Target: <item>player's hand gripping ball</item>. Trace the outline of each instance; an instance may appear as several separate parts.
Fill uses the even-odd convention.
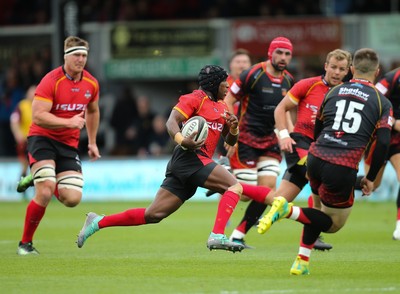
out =
[[[182,135],[186,138],[195,132],[197,133],[193,139],[193,140],[197,142],[206,139],[208,135],[208,125],[206,121],[203,117],[199,116],[194,116],[187,120],[181,130]],[[182,146],[182,147],[184,150],[188,149]]]

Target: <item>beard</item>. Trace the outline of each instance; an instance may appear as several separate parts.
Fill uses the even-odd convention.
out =
[[[271,60],[271,64],[275,70],[280,71],[284,71],[286,69],[286,65],[282,66],[279,65],[275,63]]]

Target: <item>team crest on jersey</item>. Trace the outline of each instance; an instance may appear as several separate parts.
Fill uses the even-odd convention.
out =
[[[90,99],[92,95],[91,94],[89,90],[88,89],[84,95],[86,99]]]
[[[337,138],[341,138],[343,136],[344,132],[342,131],[336,131],[334,132],[335,134],[336,139]]]
[[[214,109],[214,112],[219,112],[219,111],[216,107],[212,108]]]

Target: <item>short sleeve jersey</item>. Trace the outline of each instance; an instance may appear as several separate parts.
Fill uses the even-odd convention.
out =
[[[318,113],[317,116],[323,123],[323,128],[316,141],[312,143],[309,152],[315,156],[331,163],[356,169],[358,169],[358,165],[365,150],[372,141],[375,131],[380,128],[386,128],[391,129],[393,122],[393,113],[391,103],[376,89],[374,85],[366,81],[358,79],[354,79],[341,85],[334,87],[327,93]]]
[[[213,101],[203,90],[196,90],[191,93],[180,97],[178,103],[174,108],[174,109],[178,111],[188,119],[194,116],[202,116],[207,121],[208,127],[208,135],[203,146],[194,152],[212,159],[212,157],[216,148],[223,129],[226,122],[222,116],[228,109],[227,105],[222,99],[217,102]]]
[[[230,88],[230,92],[241,102],[239,113],[239,126],[240,132],[239,141],[255,148],[266,148],[271,140],[271,136],[275,136],[274,129],[275,124],[274,113],[275,108],[287,93],[294,83],[293,77],[285,70],[281,77],[277,78],[268,74],[266,68],[266,62],[262,62],[252,66],[250,69],[243,71],[238,79],[234,82]]]
[[[312,119],[312,116],[317,114],[317,113],[325,95],[329,90],[330,88],[326,81],[324,80],[322,76],[318,76],[301,80],[295,84],[289,91],[288,94],[291,101],[298,106],[297,111],[297,120],[294,127],[294,132],[299,133],[312,139],[314,139],[314,128],[315,124]]]
[[[20,130],[25,137],[28,135],[29,129],[32,122],[32,101],[31,101],[27,99],[22,99],[19,103],[17,107],[13,113],[11,114],[14,116],[18,116],[19,126]]]
[[[390,100],[393,106],[394,118],[396,119],[400,119],[400,67],[385,74],[383,78],[379,80],[375,87]]]
[[[86,110],[88,104],[99,99],[99,86],[98,82],[88,71],[84,70],[81,80],[76,82],[70,79],[64,71],[62,65],[47,74],[41,81],[37,87],[34,99],[48,102],[52,104],[50,113],[58,117],[65,118],[70,118]],[[65,128],[47,129],[33,123],[30,128],[29,136],[45,136],[72,147],[77,148],[79,143],[80,129]]]

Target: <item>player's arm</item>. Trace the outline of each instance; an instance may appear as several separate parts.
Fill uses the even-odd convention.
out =
[[[387,153],[389,149],[390,139],[391,134],[390,129],[386,128],[379,128],[376,132],[376,143],[375,148],[372,155],[372,160],[370,168],[366,177],[369,181],[374,181],[379,171],[385,160]]]
[[[292,123],[290,116],[290,112],[298,106],[291,100],[289,95],[286,95],[282,100],[277,106],[274,112],[275,122],[275,126],[278,131],[278,135],[280,147],[282,151],[293,153],[293,149],[292,145],[296,144],[294,140],[290,137],[289,132],[289,128]]]
[[[56,116],[50,112],[52,107],[52,102],[40,99],[34,99],[32,103],[32,120],[35,124],[44,128],[52,129],[63,128],[77,128],[82,129],[85,124],[84,111],[76,115],[71,118],[62,118]]]
[[[92,102],[87,105],[86,116],[85,115],[86,121],[86,126],[88,137],[88,153],[91,159],[95,160],[101,157],[97,146],[96,139],[97,134],[99,126],[100,118],[100,112],[98,102],[98,100]]]
[[[197,142],[193,140],[197,133],[198,132],[194,132],[188,137],[183,137],[180,127],[183,121],[187,120],[187,119],[182,113],[175,109],[174,108],[171,112],[169,117],[166,123],[167,130],[170,136],[177,144],[182,146],[188,149],[192,149],[192,150],[200,148],[204,143],[204,140],[198,141]]]
[[[230,92],[232,91],[228,91],[227,95],[225,96],[224,100],[228,107],[228,109],[230,113],[234,113],[234,104],[238,101],[234,95],[234,94]]]
[[[376,143],[374,151],[373,151],[371,164],[368,172],[366,176],[362,179],[360,184],[362,188],[363,195],[370,195],[374,188],[374,182],[386,158],[389,149],[391,132],[389,128],[379,128],[376,132]]]
[[[228,112],[223,116],[226,121],[222,134],[223,134],[225,142],[230,146],[234,146],[237,142],[239,134],[238,120],[236,116],[232,113]]]
[[[26,141],[26,139],[20,127],[21,116],[20,111],[16,110],[11,114],[10,119],[10,128],[13,134],[15,141],[19,144],[20,144]]]

